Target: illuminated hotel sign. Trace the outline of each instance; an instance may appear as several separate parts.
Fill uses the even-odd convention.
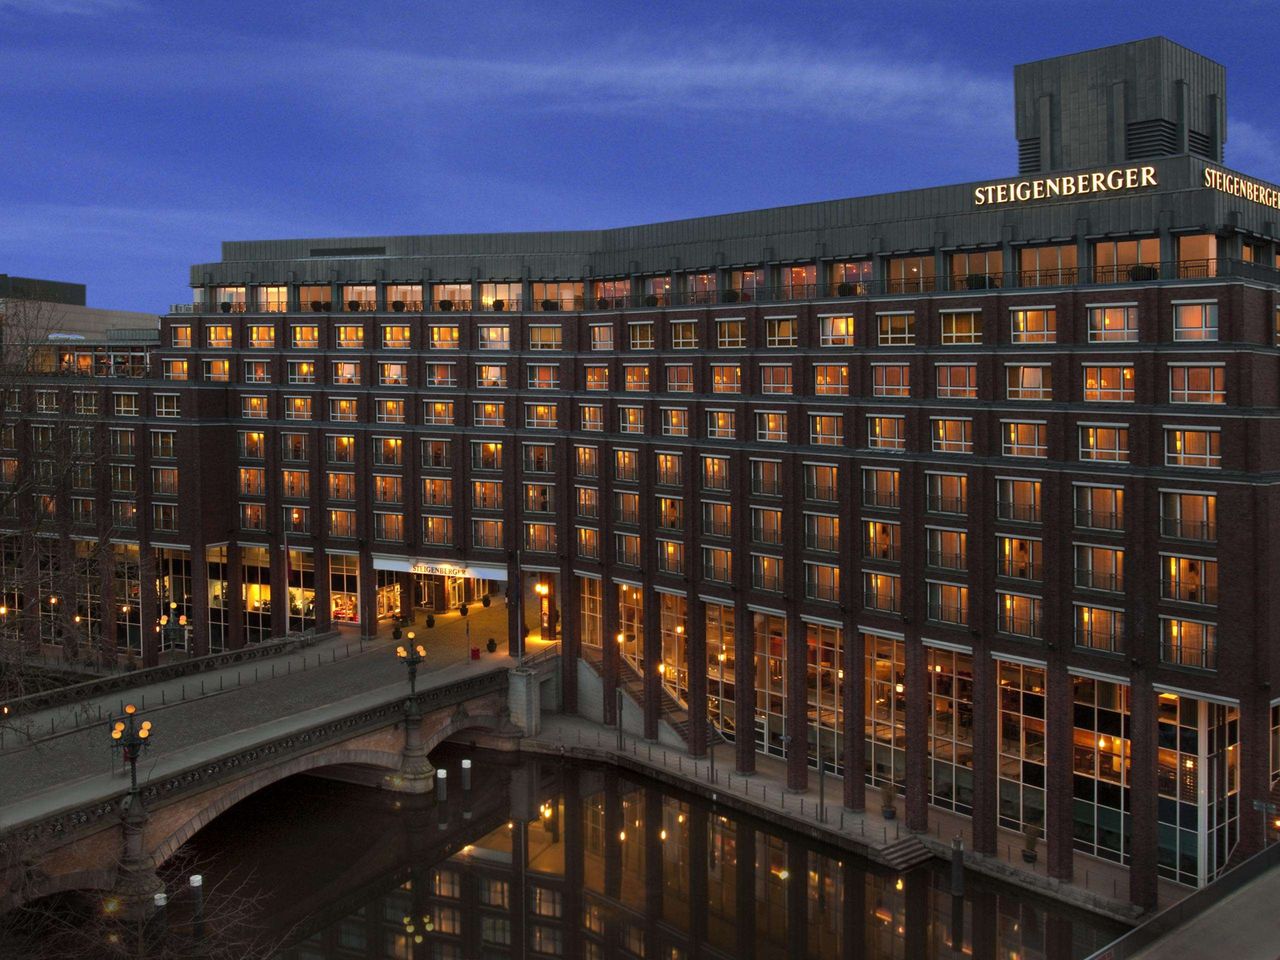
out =
[[[1065,197],[1075,197],[1149,188],[1158,186],[1155,166],[1136,166],[1109,170],[1004,182],[974,188],[974,206],[981,206],[1032,202]]]
[[[1239,197],[1262,205],[1280,209],[1280,190],[1273,186],[1248,179],[1216,169],[1207,167],[1204,171],[1204,186],[1232,196]]]

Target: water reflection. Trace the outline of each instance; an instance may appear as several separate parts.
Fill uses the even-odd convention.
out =
[[[1121,932],[1114,924],[970,875],[964,896],[952,897],[946,866],[927,865],[899,875],[757,820],[724,811],[682,793],[605,768],[451,749],[433,760],[449,769],[448,800],[394,798],[362,787],[297,779],[248,800],[211,825],[192,845],[233,873],[252,871],[253,882],[272,892],[270,921],[290,934],[283,960],[346,958],[649,958],[911,958],[987,957],[1062,960],[1088,955]],[[459,762],[463,755],[475,758],[473,790],[460,790]]]

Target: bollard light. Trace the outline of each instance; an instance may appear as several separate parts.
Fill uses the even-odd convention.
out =
[[[471,779],[472,761],[469,759],[463,759],[461,762],[462,789],[468,792],[471,788]]]

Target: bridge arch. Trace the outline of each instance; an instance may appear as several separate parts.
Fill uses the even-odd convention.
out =
[[[218,816],[248,797],[272,785],[290,777],[328,767],[347,766],[370,767],[396,773],[400,769],[401,753],[370,749],[353,749],[340,747],[303,755],[260,771],[236,783],[232,788],[221,793],[169,833],[165,838],[151,846],[151,856],[155,866],[160,866],[176,853],[178,849]]]

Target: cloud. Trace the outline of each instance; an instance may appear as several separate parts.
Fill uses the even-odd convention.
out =
[[[0,0],[0,11],[5,11],[32,16],[56,16],[63,15],[86,16],[97,16],[139,11],[144,8],[139,0]]]

